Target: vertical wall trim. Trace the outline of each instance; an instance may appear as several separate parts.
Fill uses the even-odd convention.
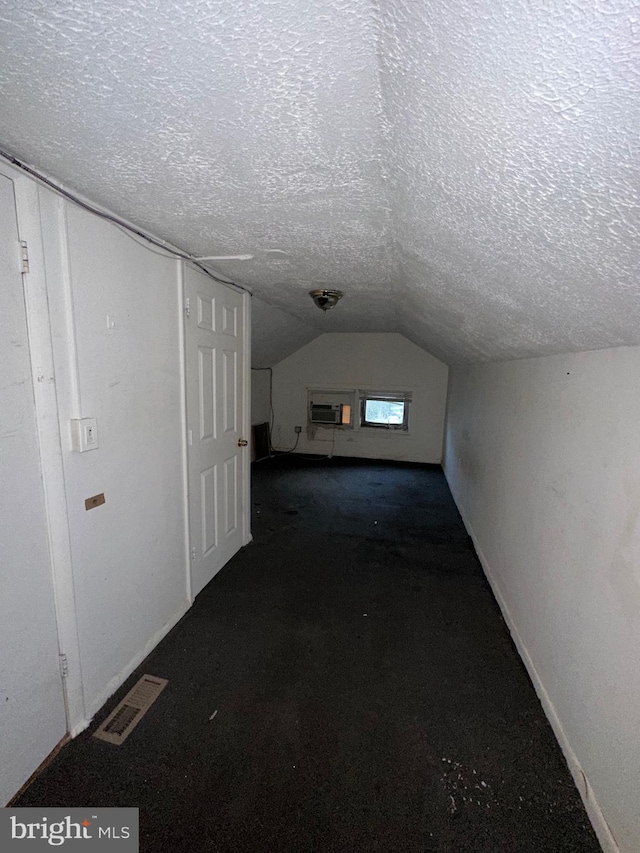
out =
[[[70,407],[69,418],[79,418],[83,416],[82,409],[76,328],[72,282],[69,241],[68,236],[68,203],[57,197],[57,214],[59,222],[60,265],[59,269],[61,289],[64,301],[66,326],[67,348],[67,356],[69,363],[69,401]]]
[[[444,470],[447,453],[449,439],[448,434],[451,400],[452,387],[451,374],[451,369],[448,365],[447,378],[447,384],[443,427],[441,457],[441,466]]]
[[[188,435],[187,402],[186,359],[186,342],[185,325],[186,321],[184,283],[184,261],[177,259],[176,264],[176,274],[177,300],[178,306],[180,378],[182,443],[183,495],[184,550],[185,566],[185,587],[186,599],[191,605],[194,599],[192,591],[190,547],[190,531],[188,465]]]
[[[68,730],[72,732],[84,722],[85,710],[82,673],[78,636],[69,526],[63,464],[62,438],[60,431],[59,404],[50,311],[49,282],[44,249],[45,235],[41,207],[48,202],[59,206],[59,201],[48,194],[45,199],[34,182],[18,174],[15,180],[18,221],[21,237],[27,240],[30,256],[30,272],[24,276],[24,289],[34,392],[36,417],[48,539],[58,637],[59,652],[66,655],[69,675],[63,681]],[[50,220],[57,223],[55,210],[50,210]]]

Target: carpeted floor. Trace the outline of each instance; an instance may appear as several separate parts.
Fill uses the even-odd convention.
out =
[[[141,850],[177,853],[372,853],[593,853],[600,850],[562,756],[483,575],[439,468],[342,459],[320,461],[289,456],[253,466],[253,543],[237,555],[199,596],[193,608],[105,707],[90,729],[66,747],[15,805],[140,806]],[[92,731],[144,671],[169,679],[169,685],[127,741],[119,748],[91,738]]]

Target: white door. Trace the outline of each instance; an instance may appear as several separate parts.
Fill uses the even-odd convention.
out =
[[[20,250],[13,182],[0,173],[0,275],[1,289],[0,330],[0,806],[6,803],[66,734],[66,721],[63,688],[59,665],[57,630],[40,461],[20,259]]]
[[[248,487],[249,449],[245,432],[249,420],[247,408],[248,295],[218,283],[203,273],[187,267],[185,271],[185,325],[189,506],[191,561],[191,593],[194,598],[248,539]]]

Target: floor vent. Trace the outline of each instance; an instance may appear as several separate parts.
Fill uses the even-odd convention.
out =
[[[148,675],[144,675],[117,706],[96,731],[93,736],[99,739],[118,745],[122,744],[158,697],[167,684],[168,680]]]

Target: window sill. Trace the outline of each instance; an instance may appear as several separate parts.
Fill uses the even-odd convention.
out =
[[[389,430],[366,427],[359,427],[354,429],[354,434],[357,435],[377,438],[382,437],[386,439],[395,438],[393,439],[402,438],[408,439],[413,437],[410,431],[398,430]]]

